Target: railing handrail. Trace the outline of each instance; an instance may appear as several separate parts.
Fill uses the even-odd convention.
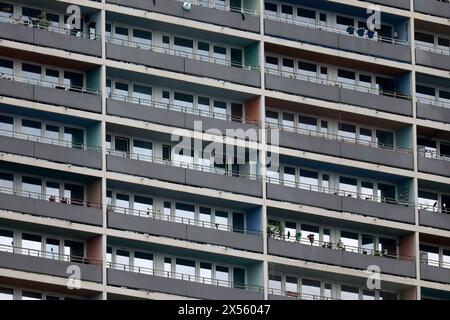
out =
[[[313,83],[318,83],[323,85],[332,86],[360,92],[372,94],[389,96],[395,98],[405,99],[410,100],[412,96],[405,94],[401,93],[397,91],[392,91],[364,86],[353,84],[345,83],[338,80],[334,80],[326,79],[316,76],[304,75],[299,73],[295,71],[291,71],[281,70],[280,65],[278,68],[270,67],[265,66],[265,73],[268,74],[275,74],[275,75],[293,79],[296,79]]]
[[[327,297],[321,295],[317,295],[306,293],[304,293],[286,290],[287,289],[282,289],[268,288],[268,290],[269,294],[281,296],[285,296],[302,300],[340,300],[335,298]]]
[[[438,205],[438,202],[437,199],[435,205],[431,205],[418,203],[418,209],[424,211],[436,213],[445,214],[450,214],[450,206],[448,209],[446,206],[442,206]]]
[[[428,254],[428,252],[424,251],[420,251],[420,263],[443,268],[449,268],[450,270],[450,264],[449,262],[441,261],[433,259],[430,259],[426,257],[422,257],[422,254]],[[429,263],[431,262],[432,264]]]
[[[330,133],[326,133],[316,130],[311,130],[300,128],[296,126],[290,126],[282,124],[276,124],[266,121],[266,125],[280,129],[284,131],[293,131],[300,134],[312,136],[319,137],[331,140],[336,140],[350,143],[359,144],[375,148],[379,148],[410,153],[412,152],[412,148],[403,148],[401,147],[383,143],[364,140],[359,138],[351,138],[343,136],[338,134]]]
[[[427,158],[431,158],[439,160],[450,161],[450,155],[446,154],[443,154],[439,153],[436,151],[429,150],[421,148],[421,149],[418,150],[418,153],[422,156],[426,157]],[[431,155],[431,157],[427,157],[427,155]]]
[[[79,149],[84,150],[92,150],[97,152],[101,152],[101,147],[95,146],[91,146],[84,144],[77,143],[61,139],[57,139],[29,134],[27,134],[17,131],[12,131],[0,129],[0,136],[5,136],[30,141],[55,145],[63,147]]]
[[[55,260],[67,261],[85,264],[101,264],[103,260],[89,258],[87,257],[82,257],[73,255],[69,255],[62,253],[58,253],[47,251],[40,250],[21,247],[9,245],[0,244],[0,252],[5,252],[21,254],[31,256],[36,256],[40,258],[43,258]]]
[[[197,219],[186,218],[184,217],[179,217],[172,215],[161,213],[161,210],[148,208],[147,210],[132,209],[118,206],[108,205],[107,210],[117,213],[128,215],[133,215],[141,217],[160,220],[191,225],[201,227],[220,230],[223,231],[240,233],[253,234],[262,234],[261,230],[253,230],[245,228],[244,229],[240,229],[228,224],[214,223]]]
[[[416,95],[416,100],[419,102],[433,105],[445,108],[450,108],[450,102],[445,101],[441,101],[439,97],[431,97],[431,96],[428,98],[417,96]]]
[[[13,80],[13,81],[22,82],[28,84],[37,85],[43,87],[51,87],[51,88],[68,90],[71,91],[76,91],[82,93],[96,94],[100,94],[102,92],[99,90],[82,87],[76,86],[57,83],[45,80],[29,78],[17,75],[13,73],[11,74],[0,73],[0,79]],[[50,86],[45,86],[45,84],[49,85]]]
[[[61,196],[57,196],[48,194],[29,191],[25,191],[21,189],[15,188],[9,188],[0,186],[0,193],[10,194],[12,195],[35,199],[64,204],[71,205],[76,205],[80,206],[98,208],[100,209],[103,206],[99,203],[86,200],[82,200]]]
[[[275,183],[290,187],[295,187],[304,190],[332,194],[337,195],[343,197],[353,197],[357,199],[361,199],[369,201],[378,202],[388,203],[392,204],[410,206],[414,206],[414,204],[406,201],[398,200],[386,197],[383,197],[366,194],[359,192],[348,191],[337,188],[325,187],[314,185],[302,183],[295,181],[286,180],[286,179],[267,176],[266,182],[271,183]]]
[[[257,10],[253,10],[245,8],[241,8],[228,5],[219,6],[215,6],[209,5],[201,1],[197,0],[189,0],[192,4],[219,10],[234,12],[240,12],[249,14],[254,15],[259,15],[259,13]],[[184,0],[178,0],[176,1],[184,2]]]
[[[334,250],[339,250],[361,254],[365,254],[369,255],[385,257],[394,259],[399,260],[413,260],[416,258],[412,256],[401,255],[397,254],[393,255],[386,252],[388,250],[380,250],[372,249],[356,246],[346,245],[341,242],[322,241],[314,239],[310,239],[306,237],[302,237],[298,240],[296,239],[296,235],[291,235],[288,240],[286,233],[282,238],[277,236],[273,236],[270,238],[281,241],[292,242],[304,245],[308,245],[326,248]]]
[[[191,169],[199,171],[219,174],[223,175],[240,177],[251,178],[257,180],[261,180],[261,175],[256,174],[252,174],[234,171],[227,168],[223,169],[205,165],[173,160],[174,159],[167,160],[153,155],[151,156],[145,155],[129,152],[120,151],[112,149],[106,149],[106,153],[109,155],[116,156],[138,160],[148,161],[154,163],[183,168],[187,169]]]
[[[51,25],[47,27],[40,26],[38,22],[39,19],[33,18],[36,22],[35,24],[31,21],[24,20],[25,16],[15,16],[11,13],[11,17],[3,17],[5,16],[0,17],[0,22],[8,23],[13,24],[19,24],[39,29],[57,33],[61,33],[69,35],[78,37],[80,34],[83,38],[91,40],[97,40],[101,38],[100,34],[94,33],[90,33],[70,28],[62,27],[59,22],[57,26]],[[77,34],[72,34],[73,31]],[[94,36],[94,38],[91,37]]]
[[[265,12],[264,17],[268,19],[285,23],[293,24],[313,29],[317,29],[324,30],[328,32],[332,32],[355,37],[359,38],[363,38],[363,36],[359,36],[357,33],[358,28],[354,28],[355,32],[352,34],[348,33],[345,29],[342,29],[337,27],[333,27],[321,24],[316,21],[315,23],[311,23],[282,17],[278,11],[276,17],[272,14]],[[394,44],[405,45],[405,46],[409,45],[409,41],[405,40],[397,39],[392,37],[388,37],[376,35],[378,36],[371,38],[367,37],[368,39],[382,41],[391,42]],[[363,29],[366,31],[370,31],[369,29]]]
[[[154,44],[152,39],[150,44],[139,41],[127,39],[123,39],[111,36],[106,36],[106,42],[121,45],[125,45],[129,47],[136,47],[140,49],[150,50],[154,52],[167,54],[176,56],[180,56],[184,58],[189,58],[201,61],[209,62],[218,64],[222,63],[228,66],[237,67],[247,70],[253,70],[257,71],[260,67],[258,66],[247,64],[237,61],[232,60],[227,58],[225,59],[203,54],[191,52],[187,52],[182,50],[171,48],[166,47]]]
[[[211,111],[205,111],[197,108],[191,107],[182,106],[177,104],[158,101],[151,99],[140,98],[127,95],[118,94],[111,92],[107,96],[115,100],[129,102],[127,101],[136,102],[139,104],[157,108],[161,107],[165,109],[170,110],[202,116],[230,121],[234,121],[251,124],[258,124],[258,121],[249,120],[242,117],[238,117],[227,114],[224,114]]]
[[[107,268],[112,269],[121,270],[131,272],[135,272],[140,274],[144,274],[161,277],[165,277],[183,280],[185,281],[196,282],[213,285],[220,286],[224,286],[237,288],[254,291],[263,292],[263,286],[244,284],[236,284],[232,281],[228,281],[216,279],[181,273],[170,271],[161,270],[153,268],[134,266],[130,264],[124,264],[112,262],[107,262]]]
[[[438,47],[439,46],[435,44],[425,45],[421,43],[415,42],[415,47],[420,50],[425,51],[432,52],[445,55],[450,55],[450,48],[446,48]]]

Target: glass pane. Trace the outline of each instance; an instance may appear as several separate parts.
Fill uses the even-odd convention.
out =
[[[135,252],[134,255],[134,266],[137,272],[145,274],[152,274],[153,272],[153,255],[149,253],[139,252]]]
[[[31,140],[32,141],[41,141],[41,137],[42,133],[41,123],[37,121],[22,119],[22,134],[27,135],[27,139]]]
[[[301,286],[302,292],[301,290],[302,295],[302,299],[319,299],[321,290],[320,281],[306,279],[302,279],[302,288]]]
[[[26,176],[22,177],[22,191],[24,196],[27,196],[32,198],[36,198],[40,199],[41,198],[42,190],[42,183],[41,179],[31,177],[27,177]]]
[[[216,276],[217,284],[220,286],[228,286],[230,285],[229,280],[230,282],[229,275],[229,271],[228,267],[216,266]]]
[[[179,222],[186,223],[192,223],[195,218],[195,206],[193,205],[184,204],[180,203],[176,203],[176,205],[175,216],[180,220],[176,220]]]

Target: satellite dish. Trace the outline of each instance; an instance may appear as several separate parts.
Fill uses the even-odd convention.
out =
[[[183,4],[183,6],[182,6],[185,11],[191,11],[192,7],[192,3],[190,2],[185,1]]]

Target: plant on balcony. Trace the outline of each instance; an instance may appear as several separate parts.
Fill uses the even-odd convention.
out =
[[[52,23],[48,20],[47,19],[46,13],[42,12],[38,17],[38,18],[32,20],[33,26],[36,27],[43,29],[48,29],[51,24]]]
[[[363,28],[359,28],[357,32],[360,37],[363,37],[365,33],[365,29]]]
[[[276,238],[283,239],[284,237],[284,226],[280,223],[282,222],[274,222],[276,223],[269,224],[267,227],[267,233],[268,237],[272,238]]]
[[[347,28],[347,32],[350,34],[354,34],[354,32],[355,28],[352,26],[348,26]]]
[[[295,238],[297,242],[300,242],[301,240],[301,232],[297,232],[295,235]]]
[[[314,237],[315,239],[314,233],[313,235],[312,233],[307,236],[307,237],[311,244],[312,246],[315,240]]]
[[[375,34],[376,33],[372,30],[369,30],[367,33],[369,39],[373,39]]]

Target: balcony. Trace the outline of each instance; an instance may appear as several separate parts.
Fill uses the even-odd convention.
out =
[[[0,95],[8,97],[32,101],[71,108],[91,112],[101,113],[101,96],[99,91],[90,89],[64,85],[60,85],[56,83],[10,75],[0,74]]]
[[[418,152],[418,171],[422,172],[439,175],[443,176],[450,177],[450,156],[446,155],[440,155],[433,151],[423,150]]]
[[[238,230],[232,226],[219,224],[179,217],[162,214],[160,211],[150,210],[146,211],[117,207],[108,207],[108,227],[116,229],[132,231],[159,236],[164,236],[193,242],[210,244],[228,247],[236,249],[257,252],[263,252],[263,241],[261,231],[251,230]]]
[[[450,264],[448,263],[430,260],[431,259],[421,259],[421,263],[420,267],[421,271],[421,280],[443,283],[448,284],[450,283]]]
[[[155,68],[181,73],[221,80],[254,87],[259,87],[261,82],[260,76],[259,67],[244,64],[229,60],[222,59],[159,46],[111,37],[107,37],[106,50],[106,57],[113,60],[124,61]]]
[[[372,217],[414,224],[415,210],[413,205],[406,202],[393,199],[382,198],[337,189],[314,186],[297,182],[287,181],[270,177],[267,184],[267,198],[273,200],[295,203],[327,209],[342,212],[348,212]]]
[[[403,9],[409,10],[410,8],[410,1],[408,0],[363,0],[361,1],[365,1],[377,4],[393,7]]]
[[[450,105],[448,102],[440,100],[436,98],[429,98],[429,99],[421,97],[417,97],[417,117],[422,119],[426,119],[441,122],[450,123]]]
[[[267,122],[265,126],[273,127],[279,130],[279,146],[295,149],[307,151],[355,160],[391,166],[406,169],[413,169],[413,157],[412,150],[374,142],[370,142],[366,140],[352,139],[338,135],[303,129],[296,127],[278,126]],[[270,136],[270,129],[268,132],[268,141],[271,141]]]
[[[94,56],[101,57],[101,45],[100,36],[95,34],[89,34],[81,32],[53,26],[45,28],[38,25],[34,25],[28,21],[17,18],[10,18],[2,17],[0,21],[0,38],[29,44],[53,48]]]
[[[396,92],[384,91],[380,89],[375,89],[357,85],[351,85],[337,81],[302,75],[271,68],[266,68],[266,72],[265,76],[266,82],[266,89],[323,100],[339,103],[354,105],[376,110],[408,116],[412,116],[412,102],[409,96]]]
[[[306,293],[302,293],[295,291],[284,290],[271,288],[268,288],[268,295],[269,293],[268,299],[271,300],[340,300],[338,299],[332,298],[319,295],[310,294]]]
[[[108,263],[107,278],[108,285],[158,292],[201,299],[216,300],[263,300],[263,288],[259,286],[254,286],[246,284],[238,284],[226,281],[213,279],[167,271],[157,270],[148,268],[131,266],[114,263]]]
[[[107,3],[115,4],[169,15],[227,27],[253,32],[259,33],[260,28],[259,21],[259,14],[253,10],[249,10],[218,5],[214,8],[209,6],[203,2],[196,0],[190,1],[192,4],[192,8],[189,12],[183,9],[183,1],[177,0],[167,0],[154,2],[145,0],[129,0],[125,3],[120,0],[106,0]]]
[[[365,35],[359,36],[353,29],[353,33],[340,29],[306,22],[283,18],[284,17],[266,14],[264,23],[265,27],[265,34],[268,35],[327,47],[372,56],[390,59],[405,62],[411,62],[411,52],[409,42],[392,38],[385,38],[380,36],[376,36],[370,31]]]
[[[435,47],[437,46],[425,45],[416,43],[416,47],[415,51],[416,57],[416,64],[420,65],[439,69],[450,70],[450,49],[446,48],[446,49]],[[450,11],[450,4],[445,4],[449,9]],[[436,2],[435,0],[431,0],[432,2]],[[429,1],[426,2],[429,4]]]
[[[428,0],[414,0],[414,11],[426,14],[433,15],[446,18],[450,18],[450,7],[449,3],[445,3],[444,1]]]
[[[0,187],[0,209],[10,211],[18,212],[32,215],[64,220],[91,225],[99,226],[103,225],[101,205],[93,202],[62,197],[58,197],[53,195],[43,195],[39,193],[30,192],[22,190]]]
[[[390,255],[386,252],[377,251],[364,248],[345,246],[341,244],[336,244],[328,242],[322,242],[315,240],[301,239],[298,241],[289,241],[278,239],[268,238],[268,253],[273,255],[308,261],[357,269],[365,270],[371,265],[376,265],[380,267],[382,273],[408,277],[415,277],[415,262],[413,258]]]
[[[32,249],[1,245],[0,248],[0,268],[10,269],[15,270],[59,277],[67,279],[72,274],[67,267],[75,265],[80,268],[80,280],[101,283],[102,281],[102,272],[101,261],[83,257],[72,256],[51,252],[46,252]]]
[[[445,207],[433,206],[421,204],[419,206],[419,225],[424,226],[430,227],[447,230],[450,230],[450,209]]]
[[[28,157],[42,159],[54,162],[69,164],[96,169],[101,169],[102,163],[101,149],[98,147],[92,147],[67,141],[54,139],[15,132],[10,131],[0,130],[0,152],[10,153]]]
[[[111,115],[139,120],[191,130],[195,129],[194,125],[196,121],[201,121],[203,130],[213,129],[219,129],[225,136],[228,128],[233,130],[240,129],[245,131],[249,129],[257,129],[257,121],[246,120],[242,117],[238,118],[220,113],[209,112],[202,110],[174,104],[160,102],[110,93],[107,102],[107,114]]]
[[[214,189],[257,197],[262,197],[262,185],[259,175],[233,172],[203,165],[161,159],[153,156],[146,156],[112,150],[107,150],[107,170],[116,172],[181,184]]]

